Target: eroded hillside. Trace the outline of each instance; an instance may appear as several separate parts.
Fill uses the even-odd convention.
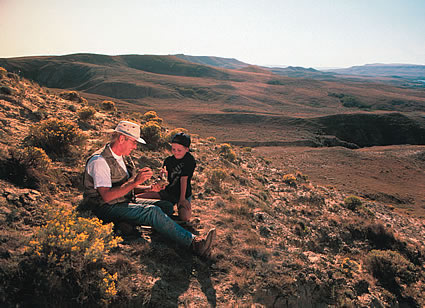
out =
[[[105,142],[105,131],[113,127],[122,119],[130,119],[141,124],[144,135],[151,147],[140,148],[134,155],[138,166],[149,166],[156,172],[169,151],[165,141],[172,129],[153,112],[132,114],[116,110],[114,102],[104,102],[94,105],[76,92],[57,93],[6,71],[0,70],[1,170],[0,207],[0,300],[2,306],[104,306],[131,307],[135,306],[166,307],[185,306],[208,307],[244,306],[285,307],[342,307],[399,306],[420,307],[425,306],[424,245],[425,228],[423,220],[394,213],[385,204],[343,194],[335,188],[320,186],[309,180],[308,171],[302,173],[273,164],[267,157],[257,159],[248,147],[243,148],[217,142],[214,137],[206,138],[193,134],[193,154],[199,163],[194,179],[194,219],[186,227],[196,234],[203,234],[211,227],[217,227],[217,240],[211,259],[203,260],[188,253],[148,228],[141,228],[129,235],[96,221],[88,214],[75,211],[81,199],[81,176],[85,158]],[[64,139],[54,148],[40,142],[40,136],[52,136],[55,132],[72,131],[73,144]],[[143,130],[148,126],[159,127],[159,130]],[[51,124],[62,124],[54,131]]]
[[[413,88],[387,85],[376,80],[337,78],[311,69],[295,68],[284,69],[302,73],[283,77],[279,72],[256,66],[245,66],[230,59],[211,58],[205,59],[195,59],[191,57],[136,55],[110,56],[91,54],[75,54],[55,57],[33,57],[0,59],[0,66],[47,87],[80,91],[89,97],[101,96],[116,100],[120,110],[129,112],[155,110],[171,125],[178,126],[183,122],[188,129],[204,137],[212,134],[222,142],[250,145],[254,142],[266,145],[277,144],[335,145],[350,146],[351,142],[358,146],[381,145],[388,142],[383,138],[371,139],[370,135],[378,136],[384,134],[389,126],[392,132],[402,131],[389,143],[393,144],[406,143],[423,144],[425,101],[425,93],[422,88]],[[371,129],[369,123],[379,122],[378,133]],[[323,78],[313,79],[309,74],[325,74]],[[350,137],[352,130],[359,131],[354,141]],[[403,117],[401,121],[394,121],[393,117]],[[233,69],[222,68],[230,63]]]

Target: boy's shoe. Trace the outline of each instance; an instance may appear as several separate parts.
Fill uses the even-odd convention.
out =
[[[195,237],[192,242],[191,247],[192,251],[197,255],[201,257],[209,257],[211,253],[212,247],[215,240],[216,230],[214,227],[213,229],[209,230],[209,231],[206,237],[202,239],[202,238]]]

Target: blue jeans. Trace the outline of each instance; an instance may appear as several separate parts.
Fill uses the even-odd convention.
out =
[[[108,205],[108,204],[97,207],[94,212],[99,218],[107,222],[111,221],[113,222],[124,221],[136,225],[145,225],[152,226],[157,231],[172,240],[184,246],[188,247],[191,245],[194,235],[177,224],[169,217],[173,212],[173,204],[167,201],[150,199],[145,199],[137,198],[135,203],[120,203],[112,205]]]

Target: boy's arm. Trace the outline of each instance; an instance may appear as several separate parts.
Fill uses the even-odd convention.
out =
[[[188,176],[182,176],[180,179],[180,192],[179,203],[182,202],[186,200],[186,192],[187,188]]]

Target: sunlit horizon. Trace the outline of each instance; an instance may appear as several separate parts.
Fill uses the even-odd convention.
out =
[[[326,0],[313,3],[307,0],[297,1],[203,1],[186,0],[178,1],[163,1],[131,0],[120,2],[107,0],[72,1],[42,0],[38,1],[22,0],[0,0],[0,24],[3,45],[0,51],[0,58],[63,55],[86,53],[110,55],[141,54],[166,55],[183,54],[193,56],[210,56],[235,59],[250,64],[264,66],[296,66],[318,68],[343,68],[377,63],[425,65],[425,1],[416,0],[406,1],[338,1]]]

